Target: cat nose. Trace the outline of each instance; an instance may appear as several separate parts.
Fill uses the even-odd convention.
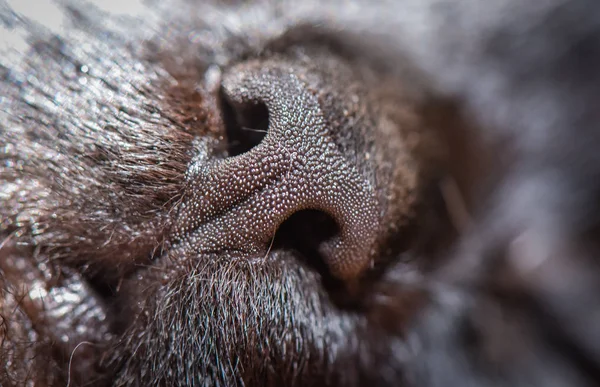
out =
[[[376,197],[373,187],[344,156],[332,138],[331,127],[325,119],[317,96],[296,73],[283,63],[268,65],[249,62],[231,69],[224,76],[222,85],[225,98],[238,123],[239,130],[266,132],[254,146],[234,156],[214,161],[192,168],[196,172],[191,177],[194,208],[193,221],[188,223],[182,233],[192,235],[198,249],[203,251],[242,250],[258,254],[266,250],[280,224],[296,212],[309,209],[319,210],[331,216],[337,224],[339,233],[319,247],[320,253],[333,276],[343,280],[355,278],[371,265],[373,245],[379,228]],[[264,121],[264,129],[244,127]]]

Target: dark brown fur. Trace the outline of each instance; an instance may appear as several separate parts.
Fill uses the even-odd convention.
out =
[[[503,19],[490,1],[488,23],[478,24],[465,3],[444,0],[414,3],[410,0],[396,3],[299,4],[176,2],[145,4],[123,14],[92,4],[62,2],[39,15],[0,4],[0,168],[0,385],[225,385],[590,386],[598,383],[597,273],[595,260],[597,225],[596,122],[593,65],[598,61],[595,17],[582,18],[599,7],[581,0],[570,5],[560,0],[525,10],[528,18]],[[474,44],[452,22],[482,33]],[[427,14],[431,31],[412,23]],[[563,29],[564,41],[551,34],[553,25]],[[477,81],[494,81],[498,89],[482,87]],[[561,109],[551,102],[560,97],[566,102]],[[545,50],[530,51],[538,42]],[[549,62],[540,74],[532,71]]]

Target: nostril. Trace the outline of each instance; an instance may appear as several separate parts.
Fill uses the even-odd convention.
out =
[[[244,153],[248,151],[259,144],[267,134],[269,119],[268,109],[265,104],[258,102],[247,103],[243,104],[231,102],[222,91],[221,93],[220,103],[223,116],[223,120],[228,141],[228,150],[230,156],[236,156]]]
[[[339,236],[340,232],[340,228],[336,221],[327,213],[317,210],[303,210],[293,214],[292,216],[282,223],[277,232],[273,248],[297,251],[301,256],[306,258],[306,263],[311,266],[315,267],[320,273],[327,273],[328,269],[326,264],[327,259],[321,256],[323,246]]]

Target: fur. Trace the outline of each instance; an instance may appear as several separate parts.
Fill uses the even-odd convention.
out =
[[[314,2],[261,1],[84,2],[0,2],[0,342],[0,385],[231,385],[584,386],[597,384],[599,346],[596,247],[598,186],[597,132],[599,6],[590,0],[546,0],[530,4],[515,0],[478,2],[465,0]],[[302,129],[292,150],[311,167],[297,170],[293,163],[271,179],[287,124],[297,121]],[[253,88],[261,79],[255,68],[270,72],[283,94],[267,102],[269,125],[253,121],[256,98],[272,98],[270,87]],[[263,155],[257,142],[269,143],[243,131],[249,125],[280,141]],[[241,197],[226,196],[232,188],[257,183]],[[331,156],[311,164],[310,148]],[[310,123],[314,117],[324,124],[316,136]],[[318,195],[311,191],[325,180],[330,186]],[[285,201],[290,193],[300,193],[303,201]],[[248,153],[236,155],[237,140]],[[236,79],[247,77],[249,86],[243,88]],[[251,238],[234,239],[251,229]],[[237,174],[222,171],[239,167]]]

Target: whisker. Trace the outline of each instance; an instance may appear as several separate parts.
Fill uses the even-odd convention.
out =
[[[467,207],[459,188],[454,178],[447,176],[440,183],[440,189],[453,226],[462,234],[468,226],[472,223],[472,218],[467,209]]]
[[[264,133],[268,133],[268,131],[264,129],[259,129],[246,127],[242,126],[241,129],[243,130],[255,132]]]

